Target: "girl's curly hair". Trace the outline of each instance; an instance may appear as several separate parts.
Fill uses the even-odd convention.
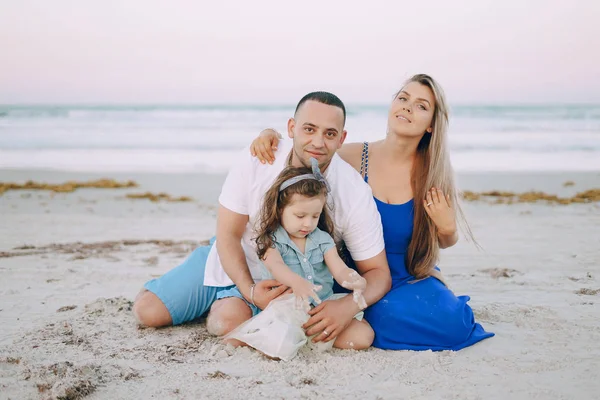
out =
[[[305,179],[295,183],[280,192],[279,189],[284,182],[294,177],[305,174],[312,174],[312,169],[305,167],[287,167],[281,172],[272,186],[265,194],[260,212],[258,235],[255,239],[257,246],[257,252],[259,259],[263,260],[268,249],[274,247],[273,240],[273,234],[280,225],[282,213],[285,207],[289,205],[294,194],[299,194],[310,198],[318,196],[327,196],[327,188],[324,182],[312,179]],[[327,204],[325,204],[318,223],[318,228],[333,236],[334,226],[331,218],[327,209]]]

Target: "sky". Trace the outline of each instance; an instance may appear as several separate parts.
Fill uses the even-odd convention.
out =
[[[428,73],[440,82],[452,103],[600,103],[600,2],[581,0],[560,1],[522,0],[332,1],[322,0],[283,1],[278,0],[228,1],[80,0],[0,0],[0,104],[37,104],[228,103],[294,103],[305,93],[315,90],[329,90],[351,103],[387,103],[405,79],[416,73]]]

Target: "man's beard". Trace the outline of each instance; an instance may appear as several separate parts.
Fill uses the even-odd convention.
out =
[[[296,155],[295,156],[303,166],[309,169],[312,169],[312,166],[310,162],[310,157],[307,161],[302,157],[298,153],[295,147],[293,147],[292,152],[290,155],[288,164],[291,165],[292,159],[292,155]],[[323,163],[319,163],[319,168],[321,172],[329,166],[333,157],[332,157],[328,159]],[[304,147],[301,152],[304,153]]]

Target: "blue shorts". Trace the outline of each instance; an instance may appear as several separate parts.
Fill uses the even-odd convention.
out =
[[[212,305],[216,300],[228,297],[238,297],[245,300],[235,286],[221,287],[207,286],[203,285],[206,261],[215,238],[212,238],[209,245],[196,248],[184,262],[157,279],[152,279],[145,284],[144,288],[153,293],[162,301],[167,308],[171,316],[173,325],[178,325],[198,318],[208,313]],[[246,301],[255,316],[259,309]]]
[[[231,287],[225,288],[217,293],[217,300],[229,297],[236,297],[242,299],[248,306],[251,309],[253,317],[257,315],[261,310],[256,306],[246,300],[236,286]]]

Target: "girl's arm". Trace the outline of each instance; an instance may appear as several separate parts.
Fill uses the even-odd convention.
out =
[[[273,248],[269,248],[265,254],[264,264],[275,279],[284,285],[290,287],[297,298],[301,298],[303,301],[308,302],[309,298],[313,298],[317,304],[321,302],[321,301],[316,292],[320,287],[305,279],[295,273],[285,264],[281,255],[277,249]]]
[[[325,253],[324,258],[326,264],[334,279],[344,288],[354,291],[354,299],[361,310],[367,307],[366,302],[362,294],[366,287],[367,281],[357,273],[358,272],[348,267],[340,257],[335,247],[333,247]]]

